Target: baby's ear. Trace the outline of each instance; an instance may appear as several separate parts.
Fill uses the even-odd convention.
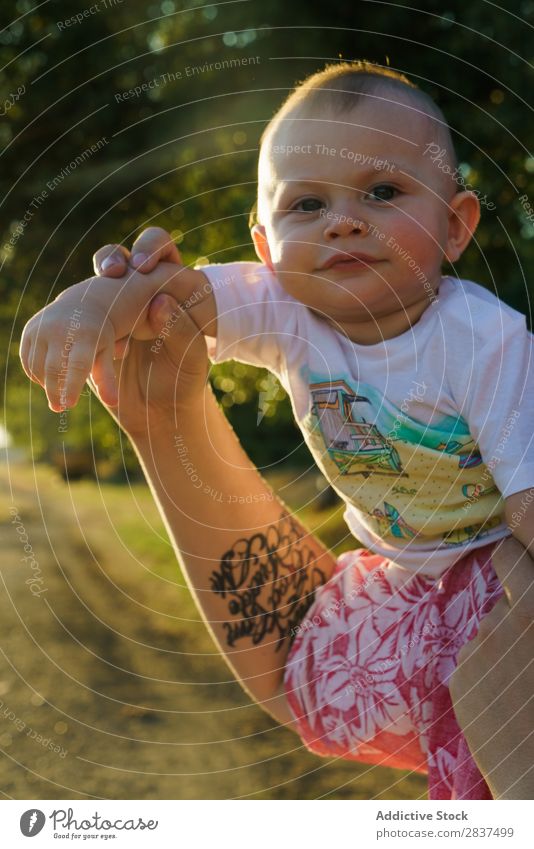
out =
[[[480,204],[477,196],[472,191],[462,191],[456,193],[449,202],[447,244],[445,250],[445,258],[452,263],[457,261],[469,243],[478,225],[480,218]]]
[[[268,267],[274,272],[271,256],[264,225],[256,224],[251,229],[251,234],[257,255],[261,262]]]

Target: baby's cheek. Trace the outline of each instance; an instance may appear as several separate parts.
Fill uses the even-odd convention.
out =
[[[277,264],[274,268],[277,279],[286,292],[293,295],[296,287],[295,285],[297,281],[297,276],[286,270],[281,264]]]
[[[436,222],[428,221],[426,227],[409,227],[399,233],[396,239],[400,249],[395,246],[399,258],[410,265],[410,261],[415,261],[418,265],[423,266],[429,271],[440,263],[443,252],[442,242],[443,234],[440,227],[436,226]]]
[[[277,234],[277,238],[274,239],[271,248],[273,256],[275,256],[278,263],[286,263],[296,250],[294,245],[295,239],[291,234],[291,233],[284,232]]]
[[[302,300],[302,295],[304,291],[308,291],[309,287],[306,283],[307,278],[301,274],[297,274],[290,270],[285,269],[282,265],[277,264],[274,269],[278,282],[281,285],[285,292],[297,300]]]

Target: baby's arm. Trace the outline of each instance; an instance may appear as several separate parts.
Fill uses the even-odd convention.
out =
[[[21,338],[20,357],[26,374],[45,389],[51,409],[57,411],[76,405],[85,382],[90,373],[103,401],[113,407],[117,402],[117,389],[113,359],[116,354],[116,342],[130,335],[137,339],[152,339],[156,335],[150,324],[148,317],[150,303],[157,293],[170,293],[190,314],[204,335],[216,335],[215,302],[208,279],[201,271],[161,261],[151,273],[132,271],[124,278],[94,277],[70,287],[59,295],[57,299],[34,315],[26,325]]]
[[[272,271],[264,263],[247,261],[210,264],[202,269],[212,287],[217,315],[217,327],[205,333],[216,338],[216,344],[209,347],[209,356],[214,363],[232,359],[268,369],[278,375],[285,370],[284,363],[290,340],[299,334],[300,313],[305,309],[284,292]],[[126,272],[130,263],[142,272],[152,270],[160,262],[169,259],[180,262],[179,254],[169,234],[161,228],[147,228],[136,240],[131,253],[122,245],[106,245],[94,255],[94,268],[97,273],[118,277]],[[203,284],[201,294],[208,288]],[[195,300],[196,295],[191,297],[191,303]]]

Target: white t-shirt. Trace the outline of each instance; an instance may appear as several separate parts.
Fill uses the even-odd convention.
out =
[[[397,337],[372,345],[356,344],[283,290],[275,275],[260,263],[243,262],[201,267],[213,286],[217,309],[217,339],[209,351],[214,362],[232,359],[268,368],[276,374],[291,398],[294,414],[316,462],[346,504],[345,518],[352,533],[368,548],[411,570],[436,577],[470,550],[510,534],[503,520],[504,497],[534,486],[534,350],[524,317],[484,288],[470,281],[443,277],[437,295],[414,326]]]

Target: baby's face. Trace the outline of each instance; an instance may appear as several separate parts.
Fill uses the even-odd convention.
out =
[[[448,248],[450,205],[457,188],[423,151],[436,138],[431,120],[399,104],[381,104],[374,100],[343,114],[330,110],[318,120],[305,119],[284,121],[260,157],[259,213],[262,226],[253,235],[262,260],[272,267],[285,290],[357,340],[367,344],[399,334],[416,321],[434,298],[439,285],[443,257]]]

